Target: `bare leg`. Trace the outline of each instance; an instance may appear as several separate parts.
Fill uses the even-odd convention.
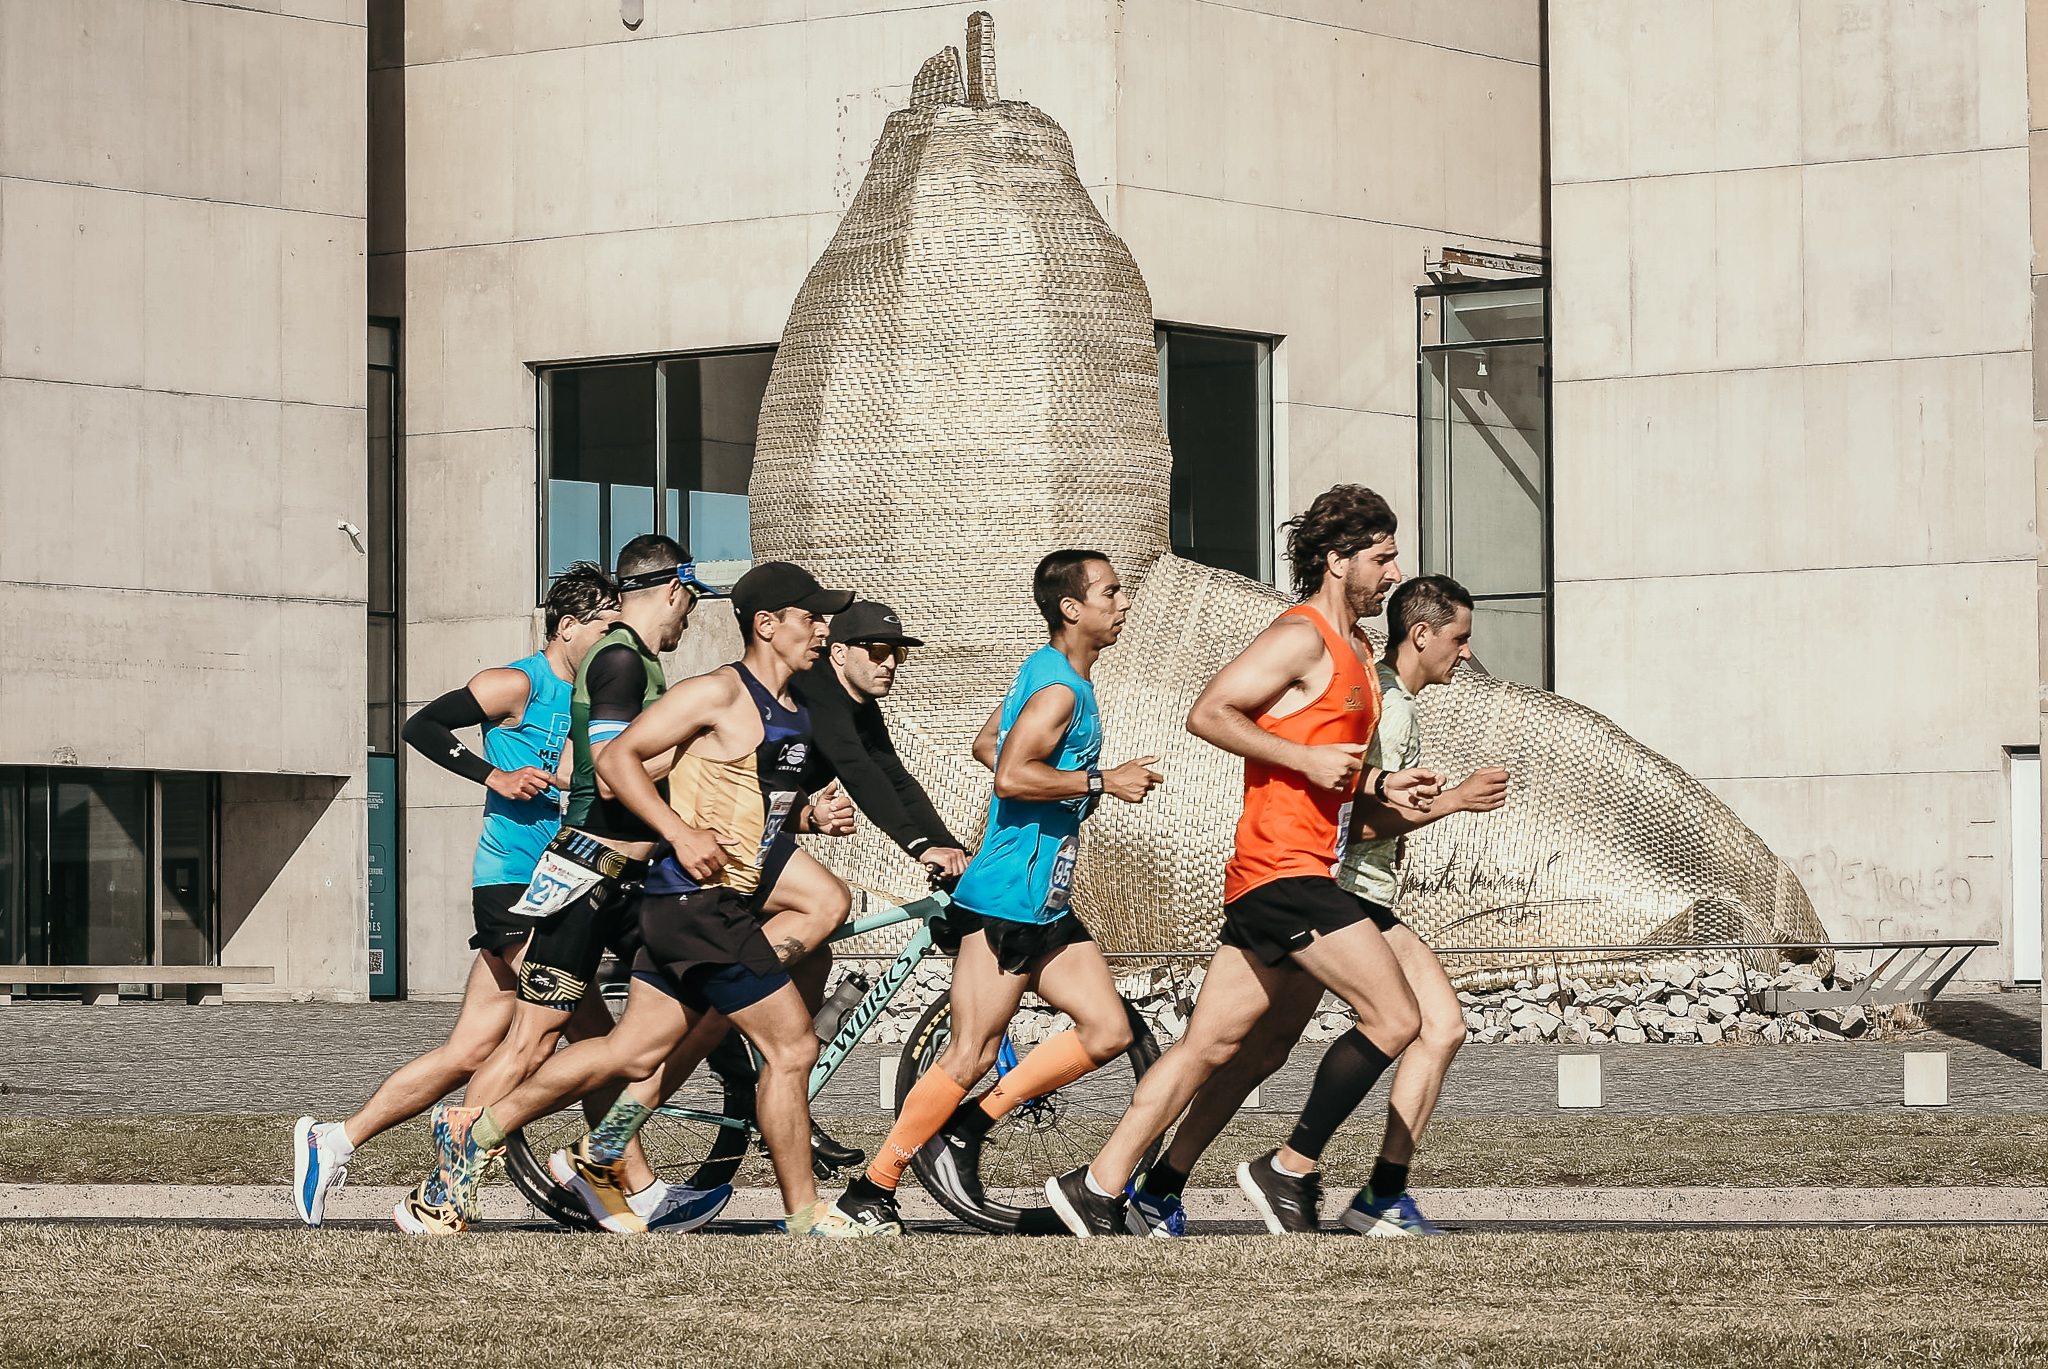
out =
[[[1126,1053],[1133,1039],[1124,1003],[1099,947],[1092,940],[1062,946],[1028,978],[1031,989],[1074,1020],[1074,1029],[1086,1056],[1098,1066]],[[998,1043],[1009,1022],[1007,1015],[997,1033]]]
[[[995,1063],[1003,1035],[1016,1011],[1027,984],[1027,976],[1004,973],[984,934],[978,931],[964,938],[955,960],[951,991],[951,1040],[937,1064],[962,1090],[971,1090]]]
[[[844,924],[851,907],[851,895],[847,885],[806,852],[792,855],[761,907],[767,918],[763,932],[797,986],[802,999],[814,1015],[823,1001],[823,989],[834,958],[825,941]]]
[[[1308,946],[1291,954],[1294,961],[1347,1003],[1357,1016],[1357,1031],[1386,1057],[1398,1057],[1414,1040],[1420,1028],[1420,1013],[1400,964],[1382,933],[1371,921],[1360,921],[1340,930],[1316,937]],[[1277,1154],[1283,1168],[1300,1175],[1317,1169],[1316,1161],[1285,1144]],[[1312,1089],[1311,1107],[1317,1096]]]
[[[500,1127],[507,1133],[567,1103],[596,1093],[607,1085],[646,1078],[658,1071],[679,1040],[687,1035],[696,1018],[676,999],[645,981],[635,980],[631,985],[626,1013],[609,1033],[582,1040],[552,1055],[532,1077],[489,1106]]]
[[[1122,1193],[1143,1154],[1172,1124],[1214,1072],[1229,1061],[1287,984],[1286,970],[1269,967],[1238,947],[1221,946],[1211,960],[1201,992],[1182,1042],[1165,1052],[1138,1084],[1129,1107],[1090,1169],[1098,1187],[1109,1193]]]
[[[1282,1066],[1320,1005],[1324,989],[1311,976],[1288,963],[1274,969],[1278,979],[1270,1009],[1245,1036],[1237,1053],[1200,1086],[1174,1133],[1164,1163],[1183,1174],[1188,1174],[1241,1107],[1252,1090]]]
[[[785,985],[769,996],[731,1015],[764,1059],[757,1095],[757,1120],[782,1192],[785,1212],[795,1213],[818,1200],[811,1164],[808,1077],[817,1056],[817,1043],[805,1005],[793,985]]]
[[[400,1122],[421,1113],[472,1076],[488,1060],[512,1021],[516,996],[516,963],[522,947],[508,949],[509,961],[491,952],[478,952],[466,985],[461,1011],[446,1043],[400,1067],[383,1081],[365,1105],[343,1124],[350,1144],[358,1146]]]
[[[1451,1061],[1466,1038],[1462,1010],[1440,960],[1411,929],[1402,924],[1385,934],[1385,940],[1398,960],[1420,1011],[1420,1033],[1403,1054],[1390,1091],[1387,1125],[1380,1156],[1394,1164],[1408,1165],[1430,1119]]]
[[[554,1054],[557,1038],[571,1019],[572,1011],[520,1001],[514,1007],[511,1024],[504,1037],[485,1064],[472,1077],[463,1099],[466,1106],[493,1106],[532,1074]]]

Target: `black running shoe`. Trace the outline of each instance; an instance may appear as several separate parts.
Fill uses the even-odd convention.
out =
[[[1269,1232],[1274,1234],[1319,1232],[1320,1171],[1302,1175],[1284,1173],[1274,1167],[1277,1149],[1237,1167],[1237,1180],[1240,1188],[1258,1210]]]
[[[977,1210],[984,1209],[988,1200],[978,1174],[985,1134],[953,1127],[950,1123],[920,1148],[920,1153],[930,1171],[934,1183],[956,1202]]]
[[[1090,1189],[1086,1181],[1088,1169],[1084,1166],[1047,1180],[1045,1190],[1049,1204],[1069,1231],[1081,1238],[1114,1236],[1126,1234],[1126,1205],[1122,1198],[1101,1196]]]
[[[833,1204],[841,1215],[865,1231],[877,1234],[901,1234],[905,1230],[894,1192],[879,1186],[864,1173],[852,1180],[844,1192]]]
[[[838,1142],[813,1121],[811,1128],[810,1142],[815,1176],[827,1179],[837,1172],[862,1165],[867,1159],[866,1151]]]

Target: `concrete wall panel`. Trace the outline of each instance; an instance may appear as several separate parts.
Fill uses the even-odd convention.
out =
[[[269,986],[227,986],[226,996],[239,1001],[300,1000],[360,1001],[367,998],[367,803],[359,781],[274,775],[229,775],[222,783],[222,963],[276,966],[276,982]]]

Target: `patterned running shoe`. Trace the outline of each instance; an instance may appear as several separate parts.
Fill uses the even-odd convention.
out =
[[[648,1232],[675,1234],[696,1230],[716,1218],[732,1199],[734,1192],[730,1184],[722,1184],[710,1190],[695,1190],[679,1185],[669,1185],[663,1199],[644,1220]]]
[[[1297,1175],[1279,1170],[1274,1164],[1277,1148],[1253,1160],[1241,1163],[1236,1171],[1239,1187],[1251,1201],[1271,1234],[1310,1233],[1319,1231],[1320,1171]]]
[[[1143,1237],[1177,1238],[1186,1235],[1186,1218],[1181,1197],[1175,1194],[1155,1195],[1146,1191],[1141,1180],[1134,1180],[1126,1189],[1126,1226],[1132,1234]]]
[[[480,1107],[463,1107],[441,1104],[433,1112],[433,1128],[441,1163],[441,1178],[446,1187],[446,1201],[458,1211],[465,1223],[477,1220],[480,1214],[480,1191],[485,1172],[491,1160],[502,1153],[502,1147],[487,1151],[475,1143],[471,1129],[484,1110]]]
[[[1342,1227],[1367,1237],[1388,1238],[1442,1236],[1448,1234],[1428,1220],[1407,1191],[1383,1202],[1373,1200],[1369,1188],[1362,1188],[1340,1219]]]
[[[604,1230],[620,1234],[643,1234],[648,1230],[649,1222],[631,1208],[618,1162],[605,1162],[592,1157],[589,1150],[591,1137],[585,1135],[570,1148],[553,1152],[549,1159],[549,1169],[556,1182],[577,1195],[590,1215]]]
[[[352,1152],[340,1123],[320,1123],[310,1116],[301,1116],[294,1127],[294,1170],[293,1197],[300,1219],[309,1226],[319,1228],[324,1218],[324,1206],[329,1194],[343,1188],[347,1174],[347,1162]]]
[[[467,1223],[451,1203],[433,1201],[428,1195],[430,1180],[415,1187],[394,1208],[393,1219],[399,1230],[410,1235],[443,1236],[459,1234],[467,1229]]]
[[[815,1236],[837,1238],[851,1238],[877,1236],[902,1236],[905,1231],[894,1194],[862,1175],[856,1178],[838,1199],[825,1203],[808,1233]]]

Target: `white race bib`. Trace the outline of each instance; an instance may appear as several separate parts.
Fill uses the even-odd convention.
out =
[[[1337,816],[1337,833],[1335,841],[1334,859],[1330,874],[1333,879],[1338,877],[1349,834],[1353,809],[1353,802],[1348,801],[1340,806]]]
[[[512,915],[536,919],[547,917],[565,908],[592,888],[604,877],[600,874],[550,851],[544,851],[523,895],[510,911]]]

